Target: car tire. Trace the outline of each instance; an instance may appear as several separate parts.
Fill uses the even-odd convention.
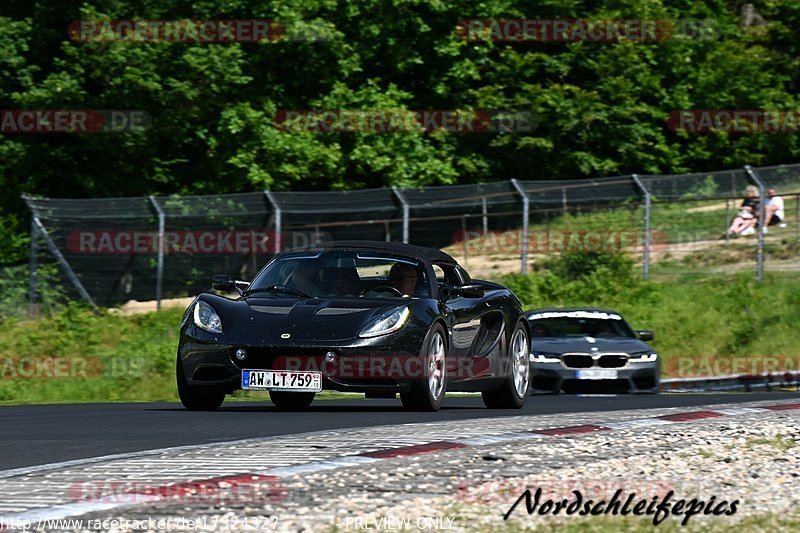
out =
[[[176,363],[176,378],[179,397],[182,404],[188,411],[215,411],[223,404],[226,394],[220,391],[206,390],[191,385],[187,382],[184,371],[183,366],[178,356]]]
[[[512,334],[504,363],[505,376],[499,388],[493,391],[482,392],[482,397],[485,407],[492,409],[517,409],[522,408],[526,400],[530,379],[530,366],[529,362],[530,348],[527,331],[520,321]]]
[[[293,411],[297,411],[305,409],[309,407],[313,401],[315,396],[315,392],[296,392],[274,391],[270,391],[269,394],[271,402],[278,408],[282,410]]]
[[[420,356],[422,375],[413,379],[409,391],[400,393],[402,405],[406,410],[415,411],[436,411],[441,407],[446,391],[447,380],[446,371],[446,358],[447,348],[445,331],[441,324],[436,323],[431,329],[423,346]]]

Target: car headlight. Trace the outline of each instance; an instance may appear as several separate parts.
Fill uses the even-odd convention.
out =
[[[654,362],[658,359],[658,354],[654,352],[643,352],[639,353],[631,354],[630,353],[629,362],[638,363]]]
[[[222,333],[222,324],[219,316],[212,306],[202,300],[198,300],[194,309],[194,322],[196,326],[206,331],[214,333]]]
[[[365,338],[379,336],[397,331],[404,327],[410,316],[410,311],[408,307],[404,306],[390,310],[374,319],[362,329],[359,336]]]
[[[544,363],[557,363],[561,361],[559,354],[540,352],[535,352],[535,351],[530,354],[529,362]]]

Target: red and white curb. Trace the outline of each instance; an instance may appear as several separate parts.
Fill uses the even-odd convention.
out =
[[[800,402],[756,407],[727,408],[691,411],[623,421],[560,427],[430,442],[423,444],[373,450],[330,460],[314,461],[296,465],[271,468],[254,472],[138,489],[127,498],[116,495],[98,499],[68,503],[0,516],[0,532],[7,525],[27,521],[33,523],[38,521],[62,519],[92,512],[104,511],[134,504],[180,502],[180,497],[211,490],[225,490],[242,485],[265,484],[275,483],[281,478],[304,474],[370,464],[390,459],[528,439],[545,439],[549,437],[570,436],[609,431],[633,429],[732,416],[800,409]]]

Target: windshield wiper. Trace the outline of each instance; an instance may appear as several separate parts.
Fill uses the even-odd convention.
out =
[[[313,297],[297,289],[289,287],[285,285],[280,284],[276,284],[268,287],[265,287],[250,289],[244,292],[242,296],[245,296],[260,292],[272,292],[290,294],[300,297],[305,298],[313,298]]]

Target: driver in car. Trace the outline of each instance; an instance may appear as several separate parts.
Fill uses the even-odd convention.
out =
[[[319,275],[320,265],[316,262],[306,261],[299,264],[291,276],[289,285],[312,297],[318,297],[323,293],[319,279]]]
[[[415,292],[418,280],[417,272],[414,266],[404,263],[396,263],[390,268],[389,279],[389,284],[400,292],[405,297],[411,297]]]

